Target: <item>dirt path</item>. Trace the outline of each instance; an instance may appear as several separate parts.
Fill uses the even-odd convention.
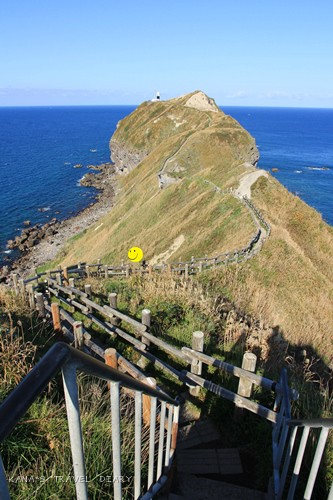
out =
[[[251,198],[251,187],[256,181],[259,177],[263,176],[268,177],[268,173],[265,170],[261,169],[248,173],[247,173],[241,178],[239,186],[236,190],[236,194],[240,197],[247,196],[250,200]]]

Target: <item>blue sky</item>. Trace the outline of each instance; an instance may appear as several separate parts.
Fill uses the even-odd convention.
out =
[[[333,107],[333,2],[329,0],[171,0],[163,1],[153,0],[0,0],[0,105],[137,104],[152,97],[157,89],[165,100],[200,88],[220,105],[241,105],[315,107]]]

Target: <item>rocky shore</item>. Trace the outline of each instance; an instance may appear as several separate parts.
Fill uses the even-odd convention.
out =
[[[60,221],[54,218],[44,225],[38,224],[30,227],[30,221],[23,222],[27,226],[22,230],[21,235],[17,236],[14,240],[9,240],[7,245],[9,249],[18,249],[21,253],[19,258],[13,262],[0,268],[0,281],[6,281],[10,274],[14,272],[18,274],[20,278],[24,278],[31,274],[32,269],[37,267],[55,258],[58,253],[63,247],[68,239],[74,236],[94,223],[101,217],[110,211],[113,205],[116,192],[116,177],[114,165],[110,163],[105,163],[97,166],[91,165],[87,168],[99,173],[89,172],[83,176],[80,182],[81,185],[93,187],[99,191],[95,202],[90,204],[88,207],[73,217]]]

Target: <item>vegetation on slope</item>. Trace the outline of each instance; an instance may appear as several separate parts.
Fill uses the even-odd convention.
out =
[[[253,138],[234,120],[220,111],[200,111],[185,105],[189,97],[158,103],[144,103],[133,113],[119,124],[110,145],[119,150],[130,167],[128,175],[118,178],[120,190],[113,210],[80,238],[68,246],[62,259],[64,265],[79,260],[91,261],[99,258],[108,263],[127,259],[127,251],[133,245],[141,247],[147,260],[168,250],[176,238],[183,234],[184,241],[178,250],[173,253],[168,260],[187,259],[194,255],[209,255],[233,250],[247,244],[255,229],[250,215],[240,202],[230,195],[216,192],[213,186],[205,181],[209,181],[224,189],[233,186],[240,174],[247,171],[242,163],[256,160],[257,156]],[[178,181],[165,189],[160,189],[158,176],[161,172],[166,173],[170,179]],[[118,159],[115,166],[119,169],[122,160]],[[140,163],[143,151],[146,155]]]
[[[80,260],[90,262],[100,258],[107,264],[127,259],[127,249],[134,245],[142,247],[147,260],[167,251],[181,234],[185,241],[168,257],[169,262],[214,254],[238,248],[248,242],[254,228],[250,215],[235,198],[215,192],[211,185],[204,181],[209,180],[221,188],[237,188],[242,177],[255,169],[244,163],[245,159],[255,161],[253,139],[231,118],[215,110],[213,102],[211,111],[201,111],[184,105],[193,94],[178,99],[157,103],[144,103],[132,114],[120,123],[111,141],[116,147],[118,157],[122,148],[131,153],[124,158],[130,165],[130,173],[119,178],[120,192],[115,207],[108,215],[69,246],[62,257],[62,262],[68,265]],[[287,340],[294,343],[305,342],[317,350],[331,367],[333,360],[332,328],[333,320],[333,229],[323,222],[319,214],[285,189],[269,175],[259,178],[252,187],[252,198],[273,228],[271,235],[258,256],[248,262],[226,270],[222,268],[215,279],[218,285],[228,290],[234,301],[283,332]],[[161,190],[158,186],[157,174],[163,171],[179,181]],[[135,163],[143,152],[146,156]]]
[[[333,256],[333,228],[324,223],[320,215],[296,196],[290,193],[274,179],[270,177],[260,177],[252,187],[252,198],[271,225],[271,234],[259,254],[253,259],[234,268],[219,271],[213,280],[219,287],[227,288],[235,301],[242,307],[276,328],[281,330],[287,341],[294,344],[307,345],[317,351],[328,367],[333,368]]]

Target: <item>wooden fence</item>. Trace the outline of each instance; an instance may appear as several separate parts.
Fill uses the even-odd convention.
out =
[[[200,387],[204,388],[232,402],[237,406],[255,413],[275,423],[277,414],[272,410],[250,400],[252,392],[252,385],[256,384],[264,389],[273,391],[279,394],[281,389],[278,383],[252,373],[255,369],[255,362],[249,369],[239,368],[206,355],[202,352],[204,345],[204,332],[193,332],[192,345],[184,346],[180,349],[151,333],[151,315],[149,309],[143,309],[141,320],[130,317],[117,309],[117,297],[115,293],[110,294],[108,304],[102,304],[95,302],[90,284],[85,286],[84,291],[72,286],[61,284],[54,278],[49,278],[43,283],[35,286],[28,284],[26,292],[30,306],[38,311],[40,316],[49,318],[55,331],[62,332],[77,348],[93,353],[103,359],[107,364],[129,374],[135,378],[150,384],[155,382],[148,379],[140,367],[145,359],[153,363],[156,367],[189,387],[190,393],[194,396],[198,395]],[[113,349],[106,349],[92,338],[91,332],[86,329],[81,321],[77,321],[73,316],[74,312],[79,312],[112,338],[118,337],[125,346],[131,346],[134,352],[139,354],[140,362],[135,364]],[[219,370],[223,370],[239,378],[240,382],[237,394],[219,385],[204,377],[202,373],[203,364],[215,366]],[[168,363],[160,358],[160,351],[167,353],[169,357]],[[291,391],[290,395],[294,399],[298,396],[295,391]],[[246,353],[245,358],[250,357],[255,358],[254,354]],[[244,383],[247,388],[244,392]]]
[[[262,245],[270,234],[270,226],[265,220],[262,214],[246,196],[243,196],[242,201],[249,209],[255,223],[257,229],[246,247],[239,249],[222,253],[213,257],[208,256],[196,258],[192,256],[191,260],[172,263],[165,263],[153,265],[147,265],[138,267],[127,264],[123,261],[118,265],[102,264],[100,260],[95,263],[79,263],[69,267],[59,268],[55,270],[39,273],[33,269],[31,278],[24,280],[20,280],[15,272],[11,276],[14,289],[16,293],[28,283],[33,282],[37,282],[42,278],[46,276],[47,278],[56,277],[60,285],[62,279],[69,280],[71,276],[90,277],[90,276],[110,278],[111,277],[122,277],[127,278],[133,274],[146,275],[151,275],[154,273],[166,273],[170,275],[182,275],[186,279],[191,275],[210,269],[213,269],[220,265],[225,265],[242,262],[256,255],[260,250]]]

